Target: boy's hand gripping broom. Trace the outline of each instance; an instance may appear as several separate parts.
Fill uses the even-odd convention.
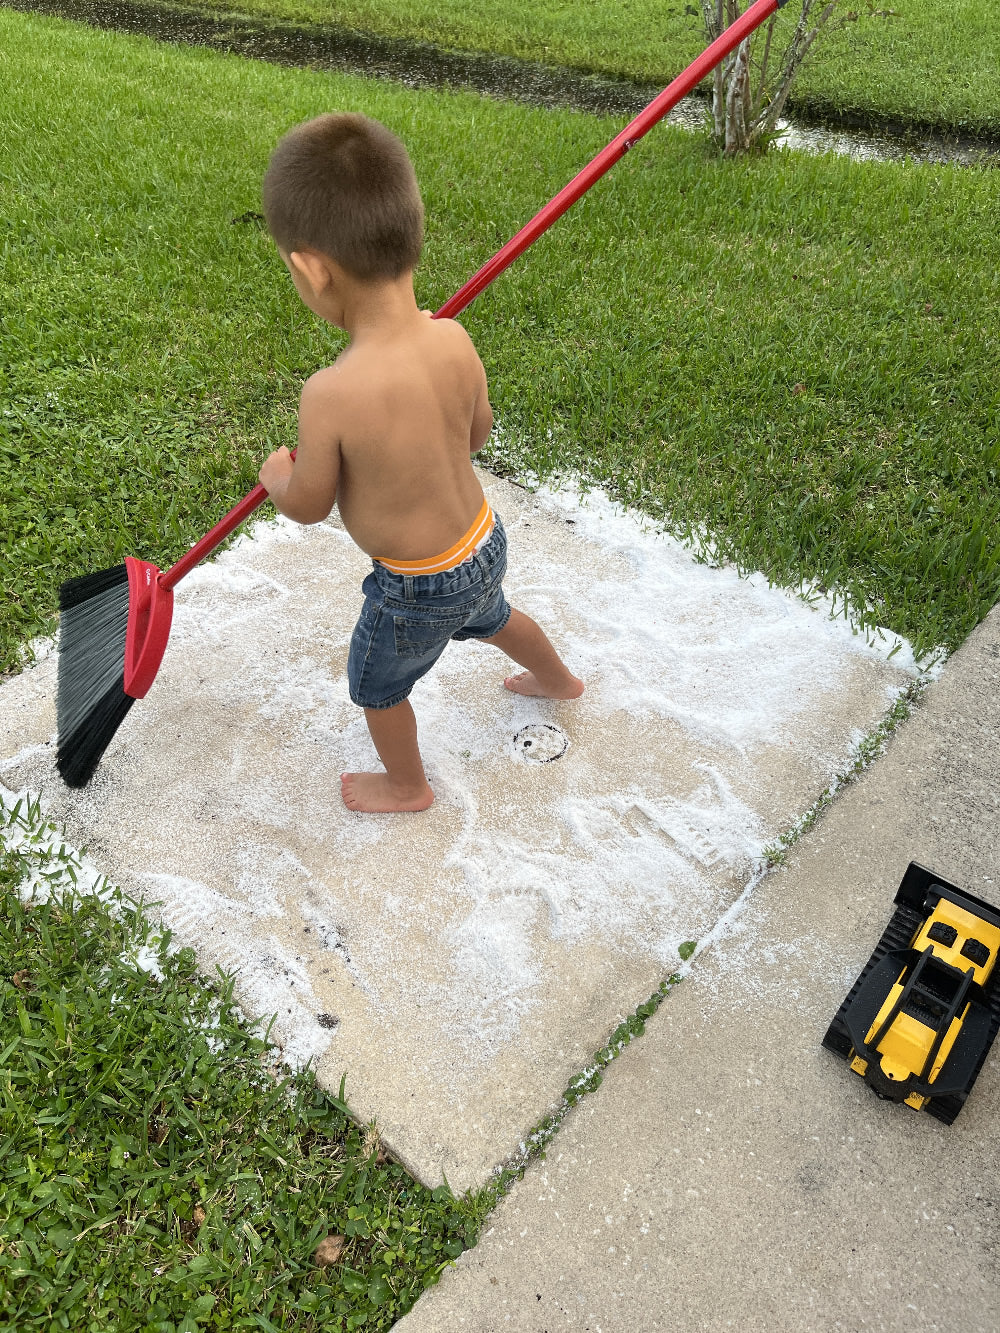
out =
[[[168,641],[175,585],[214,550],[267,499],[267,491],[259,484],[215,527],[167,571],[129,556],[124,565],[67,581],[60,590],[60,636],[57,691],[58,769],[68,786],[84,786],[92,776],[104,752],[134,701],[145,696],[158,670]],[[528,223],[491,258],[434,316],[451,318],[467,306],[704,77],[787,0],[757,0]]]

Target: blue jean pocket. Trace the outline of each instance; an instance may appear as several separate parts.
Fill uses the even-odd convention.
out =
[[[393,614],[395,652],[398,657],[421,658],[442,650],[455,632],[462,629],[468,617],[464,614],[453,616],[408,616]]]

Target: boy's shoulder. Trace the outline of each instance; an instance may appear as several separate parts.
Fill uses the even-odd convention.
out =
[[[455,320],[446,318],[436,319],[429,312],[424,312],[430,324],[430,331],[437,346],[447,355],[460,356],[471,365],[479,365],[479,358],[473,340],[464,327]]]
[[[320,386],[328,387],[331,392],[351,392],[357,386],[397,374],[405,375],[412,366],[443,357],[451,360],[458,358],[472,366],[480,363],[472,338],[456,320],[434,318],[430,311],[422,311],[424,319],[404,337],[392,339],[381,345],[367,344],[364,348],[348,345],[332,365],[316,372]]]
[[[345,377],[339,357],[338,360],[317,370],[304,381],[302,389],[302,403],[323,401],[330,405],[350,395],[351,388],[350,375]]]
[[[396,344],[392,350],[369,346],[363,349],[349,344],[334,362],[315,371],[303,384],[302,401],[344,411],[354,403],[360,404],[384,391],[387,381],[408,378],[416,364],[441,357],[463,363],[467,372],[482,374],[481,363],[471,338],[465,329],[454,320],[440,319],[419,330],[408,345]],[[430,322],[432,313],[424,312]]]
[[[471,347],[473,344],[470,336],[463,326],[454,318],[437,318],[429,309],[421,312],[435,330],[447,337],[456,338]]]
[[[447,318],[436,318],[431,310],[422,310],[423,321],[414,331],[411,341],[435,348],[456,349],[476,356],[475,347],[470,336],[463,326],[453,319]]]

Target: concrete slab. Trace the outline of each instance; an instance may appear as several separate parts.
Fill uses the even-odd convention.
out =
[[[486,1235],[396,1327],[402,1333],[589,1330],[593,1333],[737,1329],[819,1333],[831,1330],[996,1332],[1000,1325],[1000,1050],[995,1048],[958,1120],[949,1128],[925,1115],[879,1101],[845,1064],[819,1046],[823,1033],[891,915],[893,895],[908,861],[917,860],[990,901],[1000,903],[1000,607],[957,653],[882,758],[841,795],[783,868],[762,881],[729,932],[705,953],[634,1044],[611,1066],[599,1091],[570,1113],[544,1162],[535,1163],[499,1208]]]
[[[54,657],[0,687],[0,779],[8,788],[41,791],[44,808],[107,875],[133,895],[155,901],[179,943],[195,946],[202,966],[239,972],[237,993],[247,1012],[279,1014],[274,1032],[290,1059],[315,1058],[322,1081],[336,1090],[346,1070],[348,1096],[360,1117],[377,1119],[388,1146],[422,1179],[463,1189],[482,1182],[548,1109],[609,1033],[676,966],[679,943],[705,935],[753,877],[762,848],[809,807],[914,672],[906,647],[887,639],[875,645],[764,581],[696,564],[684,550],[596,496],[538,495],[485,476],[488,493],[510,531],[510,599],[547,626],[589,688],[583,699],[567,705],[522,699],[501,689],[506,660],[486,645],[455,644],[413,695],[436,805],[419,816],[360,816],[340,804],[338,774],[377,762],[360,712],[348,701],[344,668],[366,562],[339,526],[265,525],[179,587],[170,647],[150,695],[132,710],[89,789],[71,793],[53,773]]]

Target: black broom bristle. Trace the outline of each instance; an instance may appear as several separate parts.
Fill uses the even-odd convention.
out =
[[[60,611],[64,612],[102,595],[127,583],[127,567],[123,564],[117,566],[66,580],[61,586],[59,594]]]
[[[82,787],[90,781],[104,753],[135,700],[119,685],[111,688],[92,708],[89,714],[75,731],[65,736],[60,733],[57,761],[58,770],[69,787]]]
[[[102,756],[134,701],[124,690],[125,645],[128,620],[129,594],[127,572],[125,564],[68,581],[60,589],[60,633],[57,694],[58,745],[57,768],[68,786],[81,787],[90,780]]]

